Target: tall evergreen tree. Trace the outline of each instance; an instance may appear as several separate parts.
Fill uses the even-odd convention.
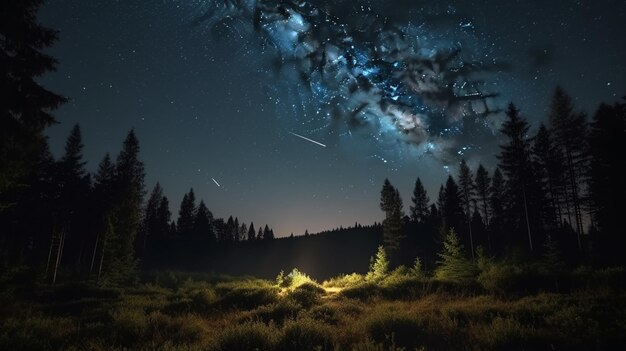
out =
[[[256,238],[258,240],[263,240],[264,238],[264,232],[261,226],[259,226],[258,232]]]
[[[491,180],[487,171],[481,163],[476,170],[475,180],[476,190],[476,195],[478,199],[478,207],[485,226],[489,225],[490,208],[489,205],[489,191],[491,184]]]
[[[566,173],[567,207],[571,209],[572,217],[569,222],[576,230],[578,237],[578,242],[579,248],[582,248],[581,237],[583,233],[582,199],[584,196],[585,177],[588,171],[587,147],[586,143],[587,137],[587,130],[586,115],[574,112],[574,108],[571,99],[561,87],[557,87],[551,101],[549,118],[551,127],[554,132],[556,146],[561,150],[564,157],[564,162]]]
[[[622,217],[626,212],[626,164],[623,153],[626,148],[626,101],[611,106],[604,104],[600,105],[593,118],[589,139],[591,159],[589,178],[589,185],[593,219],[599,231],[599,237],[600,246],[609,263],[622,263],[626,261],[623,254],[623,249],[626,245],[626,238],[624,234]]]
[[[141,225],[142,217],[141,211],[144,193],[144,181],[145,173],[143,164],[139,158],[139,142],[133,130],[131,130],[125,140],[116,161],[116,172],[117,176],[116,183],[117,192],[115,213],[111,216],[114,227],[112,231],[114,235],[105,238],[104,250],[106,251],[103,272],[106,282],[117,283],[130,279],[134,273],[136,262],[134,255],[134,244]]]
[[[500,131],[508,138],[504,145],[500,145],[501,152],[498,156],[500,163],[499,167],[502,169],[508,180],[507,184],[512,206],[511,209],[512,216],[518,220],[512,224],[519,228],[525,228],[526,230],[529,248],[533,251],[533,240],[530,215],[533,175],[531,156],[531,146],[528,131],[530,127],[527,121],[519,115],[518,109],[511,103],[508,107],[506,113],[508,119],[504,122]]]
[[[472,230],[472,218],[473,216],[472,209],[474,201],[475,191],[475,186],[472,173],[470,169],[467,165],[464,159],[460,162],[459,173],[459,189],[461,197],[461,205],[463,208],[464,215],[468,230],[470,241],[470,251],[473,260],[474,257],[474,240]]]
[[[263,230],[263,240],[268,240],[272,239],[270,232],[270,230],[267,224],[266,224]]]
[[[402,201],[398,191],[386,178],[381,193],[380,208],[385,214],[385,218],[383,221],[383,243],[387,254],[392,262],[397,264],[400,249],[400,245],[403,238],[402,231],[402,219],[403,215],[402,210]]]
[[[256,234],[253,221],[252,221],[248,230],[247,236],[247,240],[251,242],[256,240]]]
[[[195,218],[193,224],[193,233],[196,238],[206,239],[210,241],[214,241],[215,237],[212,225],[213,221],[213,215],[206,206],[202,199],[199,204],[195,214]]]
[[[244,241],[247,240],[247,236],[248,230],[247,226],[245,222],[243,222],[240,227],[239,230],[239,236],[243,242]]]
[[[57,31],[40,25],[37,21],[37,14],[44,0],[22,0],[20,1],[2,1],[0,5],[0,73],[2,97],[0,101],[0,166],[0,195],[25,182],[27,176],[39,162],[39,156],[46,147],[46,139],[43,133],[44,129],[56,122],[50,112],[66,102],[66,98],[48,90],[36,81],[42,75],[56,70],[57,60],[43,51],[52,46],[59,36]],[[8,199],[0,198],[0,211],[9,205]]]
[[[492,249],[492,245],[490,231],[488,230],[490,215],[490,208],[489,204],[491,180],[487,171],[482,164],[479,164],[476,172],[475,181],[477,201],[477,211],[482,219],[482,225],[487,236],[487,245],[490,251]]]
[[[498,242],[500,248],[503,243],[502,231],[504,227],[506,212],[505,214],[506,202],[506,185],[504,177],[498,166],[494,171],[492,178],[491,185],[489,189],[489,206],[491,210],[491,219],[489,223],[488,231],[490,236],[493,240]],[[490,234],[498,234],[497,239]]]
[[[238,242],[243,239],[239,236],[240,231],[240,227],[239,222],[237,217],[236,216],[234,220],[233,231],[233,236],[234,242]]]
[[[461,227],[464,222],[463,215],[463,209],[461,203],[461,195],[458,186],[451,175],[449,175],[446,182],[445,188],[442,188],[442,192],[440,192],[441,198],[441,206],[440,213],[444,227],[448,229],[452,228],[456,230]]]
[[[189,192],[183,196],[180,207],[179,212],[179,216],[177,222],[177,228],[178,234],[182,237],[188,237],[193,234],[194,226],[194,218],[197,210],[195,202],[195,195],[192,187]]]
[[[164,194],[159,182],[157,182],[148,199],[144,213],[140,244],[138,252],[139,252],[139,257],[144,258],[148,246],[148,242],[158,238],[159,216],[159,211]]]
[[[561,223],[562,216],[561,205],[564,186],[564,168],[562,155],[561,151],[554,142],[552,134],[548,128],[542,123],[539,128],[534,140],[532,151],[533,155],[533,161],[536,165],[536,178],[543,193],[546,194],[547,201],[542,204],[542,211],[544,223],[549,227],[553,227]]]
[[[410,216],[412,221],[422,223],[426,221],[428,217],[429,213],[429,204],[430,200],[424,188],[419,176],[416,181],[413,193],[412,200],[412,205],[410,208]]]

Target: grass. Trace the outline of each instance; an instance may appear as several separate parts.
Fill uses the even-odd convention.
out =
[[[366,281],[362,275],[354,274],[330,279],[320,285],[301,272],[284,276],[282,283],[251,278],[208,277],[170,273],[159,281],[123,289],[103,288],[82,284],[47,286],[4,285],[0,290],[0,349],[15,350],[309,350],[560,350],[620,349],[626,347],[626,292],[623,285],[624,270],[612,269],[598,271],[582,268],[559,280],[559,289],[552,289],[554,279],[539,280],[547,285],[512,289],[528,281],[528,272],[508,267],[492,267],[472,284],[457,284],[415,275],[409,270],[395,270],[377,282]]]

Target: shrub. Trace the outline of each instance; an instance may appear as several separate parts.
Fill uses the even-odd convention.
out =
[[[300,271],[296,267],[283,279],[283,286],[290,288],[296,288],[304,284],[318,284],[306,274]]]
[[[308,308],[317,303],[318,303],[321,297],[325,292],[325,290],[316,284],[312,283],[305,283],[294,288],[288,295],[288,298],[292,299],[304,307]]]
[[[373,298],[380,296],[380,289],[378,285],[370,282],[366,282],[349,288],[343,289],[339,294],[344,297],[361,300],[365,300]]]
[[[336,277],[331,278],[323,282],[324,287],[332,288],[336,287],[337,288],[347,288],[356,286],[364,282],[365,278],[363,275],[356,273],[350,274],[343,274]]]
[[[415,348],[419,346],[419,334],[420,325],[416,320],[407,315],[396,312],[379,312],[370,316],[366,323],[366,330],[374,342],[381,343],[388,347],[394,342],[396,346],[405,347],[411,349]]]
[[[282,299],[275,303],[260,307],[250,313],[246,318],[263,322],[267,324],[273,322],[279,325],[283,324],[285,320],[296,318],[302,307],[299,303],[291,299]]]
[[[476,265],[465,257],[463,251],[463,246],[459,241],[458,237],[452,228],[445,237],[443,244],[444,246],[443,250],[439,255],[441,259],[438,266],[435,271],[435,279],[446,280],[461,283],[467,283],[472,281],[478,273]]]
[[[333,345],[332,332],[329,327],[311,319],[305,318],[286,323],[282,336],[277,346],[277,350],[284,351],[300,351],[315,350],[320,351],[333,349]]]
[[[275,347],[276,341],[276,330],[270,326],[266,325],[261,322],[247,322],[226,330],[219,338],[219,349],[223,351],[236,351],[271,350]]]
[[[376,258],[371,257],[370,268],[365,278],[368,281],[377,281],[383,279],[387,275],[389,267],[389,261],[383,246],[379,246],[376,254]]]

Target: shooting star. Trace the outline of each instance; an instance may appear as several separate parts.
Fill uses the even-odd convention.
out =
[[[215,184],[219,187],[221,187],[221,185],[213,178],[211,178]]]
[[[326,147],[326,145],[316,141],[303,136],[292,132],[288,132],[291,134],[305,140],[321,146],[324,147]]]

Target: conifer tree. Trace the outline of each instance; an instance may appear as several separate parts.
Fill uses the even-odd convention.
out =
[[[241,239],[239,235],[240,229],[239,222],[237,217],[235,217],[233,227],[233,238],[234,242],[239,242]]]
[[[469,234],[470,242],[470,251],[473,260],[474,257],[474,240],[472,230],[472,206],[474,201],[475,191],[475,186],[472,174],[464,159],[460,162],[459,173],[459,189],[462,207]]]
[[[483,222],[485,226],[489,225],[490,208],[489,207],[489,200],[491,180],[487,171],[481,163],[476,170],[475,182],[476,188],[476,194],[478,201],[478,207],[480,210],[481,216],[484,220]]]
[[[58,38],[57,30],[44,27],[37,23],[37,14],[44,0],[21,0],[19,1],[3,1],[0,7],[0,36],[1,40],[0,53],[2,60],[0,72],[2,83],[2,98],[0,98],[0,166],[0,195],[24,182],[29,172],[34,171],[42,151],[48,146],[43,133],[44,129],[57,122],[50,112],[68,100],[44,87],[36,81],[42,75],[56,70],[57,60],[43,50],[53,45]],[[3,201],[0,205],[0,210],[10,205]]]
[[[246,223],[245,225],[245,221],[244,223],[242,223],[239,229],[239,236],[243,242],[244,241],[248,238],[247,237],[248,229]]]
[[[542,122],[534,139],[533,150],[533,160],[536,165],[536,173],[539,186],[544,194],[546,194],[547,202],[543,204],[542,209],[544,220],[549,226],[556,226],[561,222],[562,216],[561,206],[562,202],[562,195],[564,187],[564,168],[561,150],[555,144],[550,131]]]
[[[255,241],[256,239],[256,234],[253,221],[252,221],[248,230],[247,236],[247,240],[249,241]]]
[[[263,240],[268,240],[272,239],[271,235],[270,230],[267,224],[266,224],[263,231]]]
[[[463,217],[463,209],[461,203],[461,195],[458,187],[453,177],[450,174],[447,179],[445,187],[440,191],[441,199],[441,210],[440,210],[444,227],[448,228],[455,228],[456,231],[461,227],[464,222]]]
[[[626,238],[624,234],[622,218],[626,212],[626,163],[624,159],[623,151],[626,147],[626,101],[612,105],[601,104],[595,114],[592,121],[589,140],[591,160],[589,178],[589,186],[593,220],[599,231],[598,238],[594,238],[600,245],[602,252],[605,256],[605,263],[622,263],[626,261],[623,249],[626,245]]]
[[[108,255],[110,259],[103,269],[103,273],[107,278],[109,282],[122,282],[130,279],[134,273],[136,265],[134,245],[139,231],[142,219],[142,205],[144,193],[144,167],[139,158],[139,142],[133,130],[131,130],[125,140],[116,161],[116,184],[117,192],[113,224],[114,222],[113,236],[105,239],[110,248]]]
[[[212,225],[213,219],[213,215],[208,209],[203,201],[201,200],[198,206],[196,211],[195,216],[193,223],[193,233],[195,238],[208,239],[213,242],[214,236]]]
[[[264,238],[264,232],[260,225],[258,231],[256,238],[256,240],[263,240]]]
[[[177,223],[177,228],[178,234],[182,237],[188,237],[193,234],[194,224],[194,218],[197,210],[195,202],[195,195],[192,187],[189,192],[183,196],[180,207],[179,211],[179,215]]]
[[[398,191],[386,178],[381,193],[380,208],[385,214],[385,218],[383,221],[383,240],[384,248],[391,261],[395,264],[398,258],[402,237],[402,219],[403,215],[402,210],[402,201]]]
[[[474,263],[465,258],[463,251],[463,246],[459,241],[458,237],[453,229],[449,230],[444,239],[442,252],[438,254],[440,258],[437,268],[435,269],[434,276],[436,279],[460,282],[467,282],[473,280],[477,273],[477,269]]]
[[[412,205],[410,208],[410,216],[412,221],[421,223],[425,222],[428,217],[429,213],[429,204],[430,200],[424,188],[419,176],[416,181],[413,193],[412,200]]]
[[[585,177],[588,173],[587,144],[586,146],[587,134],[587,130],[586,115],[574,112],[574,108],[570,98],[561,87],[557,87],[551,101],[549,118],[551,127],[554,132],[556,146],[561,150],[564,157],[564,163],[566,172],[565,181],[567,193],[566,193],[573,217],[569,222],[576,230],[578,237],[578,243],[580,250],[582,247],[581,237],[583,233],[582,200],[584,196],[584,191]]]
[[[525,228],[527,235],[529,248],[533,252],[533,239],[531,227],[531,220],[530,216],[533,175],[532,166],[530,157],[531,149],[530,141],[528,136],[529,124],[524,118],[520,117],[518,109],[511,103],[506,111],[507,119],[503,124],[500,131],[507,137],[506,143],[500,146],[501,151],[498,157],[502,169],[508,180],[508,192],[510,195],[512,207],[512,215],[519,218],[519,222],[513,224],[520,228]]]

